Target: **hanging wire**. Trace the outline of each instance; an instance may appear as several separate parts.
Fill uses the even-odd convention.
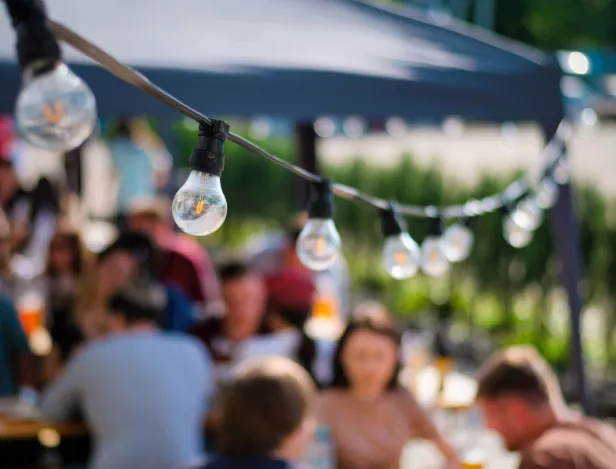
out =
[[[208,117],[192,108],[153,83],[146,77],[129,66],[125,65],[103,50],[69,28],[57,22],[50,20],[49,25],[57,37],[96,62],[112,74],[193,120],[206,125],[211,125],[212,121]],[[533,184],[525,176],[512,183],[501,193],[478,200],[471,200],[464,204],[442,207],[397,204],[398,213],[409,216],[431,218],[446,218],[475,217],[498,210],[527,195],[532,190]],[[564,147],[573,133],[571,125],[563,119],[559,125],[553,138],[542,150],[542,159],[545,163],[540,173],[542,178],[547,176],[563,155]],[[243,137],[234,133],[229,133],[228,140],[282,167],[296,175],[310,182],[320,182],[321,177],[270,153]],[[366,194],[353,187],[335,182],[332,186],[332,193],[347,200],[385,210],[389,207],[389,201]]]

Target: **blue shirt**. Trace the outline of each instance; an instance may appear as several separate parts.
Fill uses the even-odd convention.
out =
[[[5,397],[15,394],[16,390],[16,385],[13,374],[14,364],[14,360],[18,355],[29,351],[28,343],[24,332],[18,318],[18,313],[10,300],[6,297],[0,297],[0,397]]]
[[[165,285],[167,296],[167,302],[164,313],[163,329],[173,331],[187,331],[195,322],[194,304],[177,288]]]
[[[128,139],[124,138],[114,140],[111,144],[110,148],[114,164],[119,177],[119,186],[117,198],[117,212],[121,214],[126,213],[134,202],[140,199],[152,197],[156,196],[155,171],[154,165],[152,160],[146,151]]]
[[[168,469],[182,466],[198,459],[202,454],[203,433],[202,425],[213,391],[212,365],[207,351],[199,341],[183,334],[151,331],[128,331],[91,344],[68,363],[62,376],[50,386],[43,395],[41,409],[44,418],[54,421],[70,420],[78,410],[82,412],[93,436],[95,449],[89,467],[93,469]]]

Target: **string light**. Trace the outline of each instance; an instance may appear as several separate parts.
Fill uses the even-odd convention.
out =
[[[395,278],[407,278],[415,274],[421,264],[424,271],[434,275],[447,270],[450,262],[458,262],[469,256],[473,242],[472,230],[464,223],[453,223],[441,237],[432,234],[423,241],[423,252],[405,230],[401,215],[445,220],[475,217],[502,209],[506,212],[503,222],[503,234],[511,245],[521,247],[529,243],[542,218],[542,209],[552,206],[559,191],[554,191],[554,183],[563,184],[569,181],[569,169],[562,150],[572,134],[572,126],[565,121],[561,122],[554,137],[544,149],[546,168],[553,168],[552,174],[545,177],[533,193],[523,178],[512,183],[501,193],[462,205],[442,207],[407,205],[394,205],[382,199],[363,193],[352,187],[328,181],[268,152],[246,139],[229,131],[228,123],[208,118],[149,81],[146,77],[120,62],[97,46],[63,25],[47,19],[40,0],[6,0],[13,24],[18,31],[18,53],[20,64],[34,76],[51,73],[53,77],[47,82],[52,90],[46,91],[38,108],[46,123],[41,127],[28,127],[32,121],[22,117],[29,113],[18,111],[17,123],[26,138],[34,142],[35,136],[44,135],[38,146],[60,146],[66,149],[79,144],[89,135],[96,121],[95,102],[89,88],[60,62],[60,53],[55,36],[80,51],[119,78],[186,116],[199,124],[199,144],[191,156],[191,174],[173,200],[173,218],[182,230],[192,235],[206,235],[218,229],[226,218],[227,204],[219,182],[224,163],[223,145],[227,139],[311,182],[316,193],[327,187],[330,202],[332,195],[380,209],[382,213],[383,232],[386,238],[383,254],[384,267]],[[326,217],[313,216],[298,239],[298,254],[304,263],[315,270],[325,268],[335,261],[340,252],[340,239],[330,215]],[[17,26],[33,18],[38,36]],[[512,212],[508,207],[515,201],[521,201]],[[27,135],[30,128],[42,129]]]
[[[417,244],[406,231],[406,225],[404,221],[400,216],[396,204],[390,203],[388,209],[381,212],[382,233],[385,239],[382,255],[382,259],[385,270],[394,278],[399,280],[411,277],[415,275],[419,269],[421,258],[421,252]]]
[[[558,184],[551,179],[547,177],[541,180],[539,186],[536,191],[535,196],[535,200],[538,206],[542,209],[546,210],[552,208],[558,200],[559,192]]]
[[[421,247],[421,269],[426,275],[433,276],[441,276],[449,270],[450,265],[446,255],[446,251],[442,237],[442,220],[439,218],[435,218],[431,221],[430,234],[423,240]]]
[[[532,232],[538,228],[541,223],[543,216],[543,212],[536,202],[535,197],[528,195],[519,202],[515,209],[511,214],[511,217],[516,224],[522,228]]]
[[[299,236],[296,245],[296,252],[301,262],[307,267],[316,271],[325,270],[330,267],[337,261],[340,254],[341,240],[332,218],[333,214],[333,200],[331,188],[331,181],[326,178],[312,184],[312,195],[308,211],[309,219]]]
[[[221,185],[220,177],[224,167],[224,146],[230,126],[225,122],[220,120],[214,120],[211,125],[200,125],[198,145],[191,154],[190,161],[191,172],[186,182],[177,192],[172,202],[172,214],[176,223],[184,232],[196,236],[204,236],[212,233],[222,226],[227,214],[227,203]]]
[[[474,236],[472,231],[469,226],[471,218],[469,218],[459,220],[455,223],[447,227],[443,233],[442,237],[443,243],[443,248],[446,257],[449,262],[460,262],[468,258],[472,250],[474,242]]]
[[[532,230],[525,228],[516,223],[512,215],[512,210],[505,204],[502,209],[503,215],[503,235],[506,241],[512,246],[516,248],[521,248],[527,246],[532,240],[533,234]]]
[[[17,54],[23,77],[23,84],[16,101],[15,116],[16,128],[24,139],[36,147],[54,151],[66,151],[77,147],[90,136],[97,122],[96,102],[91,89],[61,61],[61,52],[57,40],[47,25],[44,5],[41,1],[5,0],[6,5],[17,35]]]

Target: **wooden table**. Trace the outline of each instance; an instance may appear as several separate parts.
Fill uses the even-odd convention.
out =
[[[34,440],[38,439],[44,446],[56,446],[55,441],[59,443],[59,439],[63,437],[75,437],[88,435],[87,427],[82,423],[50,423],[37,420],[16,419],[5,415],[0,415],[0,440],[23,440],[25,439]]]

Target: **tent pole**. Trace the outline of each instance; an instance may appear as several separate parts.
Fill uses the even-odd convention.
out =
[[[581,257],[578,233],[578,226],[574,211],[573,196],[571,182],[560,187],[558,201],[552,209],[550,214],[553,237],[556,253],[560,262],[561,279],[567,292],[570,312],[571,358],[575,392],[578,400],[586,414],[591,414],[587,380],[583,352],[581,319],[582,301],[580,293],[580,285],[582,277],[581,266]],[[555,134],[556,126],[544,126],[545,136],[549,139]],[[564,158],[567,159],[566,146],[563,151],[565,152]]]
[[[297,123],[295,127],[296,147],[296,156],[298,164],[305,169],[319,175],[316,146],[317,136],[312,121],[303,121]],[[306,207],[310,193],[310,186],[306,181],[301,180],[298,186],[297,196],[302,208]]]

